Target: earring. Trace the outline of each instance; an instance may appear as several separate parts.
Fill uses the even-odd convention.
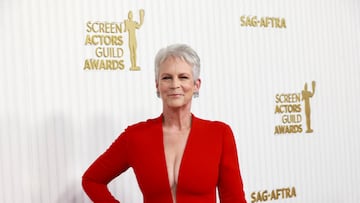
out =
[[[198,98],[199,96],[199,92],[194,92],[193,94],[193,98]]]
[[[157,90],[156,94],[158,98],[160,98],[160,94]]]

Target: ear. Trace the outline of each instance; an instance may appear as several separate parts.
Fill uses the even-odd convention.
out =
[[[198,92],[201,86],[201,80],[199,77],[195,82],[194,91],[197,92]]]

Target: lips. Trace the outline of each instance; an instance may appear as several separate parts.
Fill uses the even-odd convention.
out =
[[[168,96],[173,97],[179,96],[183,96],[183,94],[178,93],[176,94],[168,94]]]

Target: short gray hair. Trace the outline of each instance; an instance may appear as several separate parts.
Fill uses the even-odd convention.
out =
[[[200,59],[197,53],[189,46],[185,44],[173,44],[159,50],[155,58],[155,80],[158,81],[159,77],[159,72],[160,64],[165,61],[165,60],[171,56],[179,58],[186,61],[186,62],[192,66],[192,70],[194,79],[195,82],[198,78],[199,80],[200,72]]]

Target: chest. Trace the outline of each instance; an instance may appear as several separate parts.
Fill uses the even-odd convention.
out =
[[[150,136],[145,136],[133,143],[131,150],[133,155],[132,166],[136,175],[140,188],[144,194],[157,194],[162,193],[171,194],[172,187],[176,187],[177,193],[203,193],[212,192],[216,186],[218,178],[218,172],[221,154],[221,139],[217,136],[200,131],[185,132],[173,137],[174,134],[167,134],[166,129],[162,132],[160,128],[160,131]]]
[[[183,157],[187,142],[189,135],[189,130],[177,131],[173,131],[165,129],[163,129],[163,137],[164,151],[167,173],[170,187],[173,193],[176,193],[176,189],[178,181],[179,171],[181,166],[182,158]]]

